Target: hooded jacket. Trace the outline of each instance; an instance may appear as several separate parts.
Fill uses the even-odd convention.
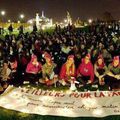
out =
[[[63,64],[60,72],[60,79],[64,79],[67,80],[69,76],[70,77],[75,77],[76,75],[76,70],[75,68],[74,73],[71,73],[68,77],[67,72],[66,64]],[[70,69],[72,72],[72,67]]]
[[[33,63],[34,59],[38,57],[34,55],[31,57],[31,60],[28,64],[26,70],[27,73],[32,73],[36,74],[40,71],[42,70],[42,64],[38,62],[37,63],[35,66]]]
[[[89,62],[86,64],[85,65],[85,61],[86,60],[82,59],[82,62],[79,66],[77,70],[77,75],[81,74],[83,76],[90,76],[90,79],[93,83],[94,79],[94,71],[93,66],[91,62]]]

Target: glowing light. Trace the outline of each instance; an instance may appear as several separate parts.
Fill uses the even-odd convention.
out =
[[[26,16],[23,14],[21,14],[20,17],[22,19]]]
[[[33,24],[33,21],[31,20],[29,20],[28,23]]]
[[[45,30],[45,28],[46,27],[42,26],[42,30]]]
[[[10,21],[12,20],[8,20],[8,23],[12,22]]]
[[[7,13],[5,11],[1,11],[1,15],[3,16]]]
[[[67,19],[64,19],[65,24],[67,21]]]
[[[92,19],[89,19],[88,22],[91,23],[92,23]]]

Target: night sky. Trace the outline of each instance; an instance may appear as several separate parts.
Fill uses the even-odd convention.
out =
[[[44,10],[45,14],[45,16],[53,18],[55,20],[59,21],[63,19],[66,15],[66,11],[69,11],[74,20],[75,19],[78,17],[79,17],[82,19],[94,18],[93,19],[100,17],[105,11],[107,11],[111,12],[115,19],[120,19],[120,0],[0,0],[0,10],[4,10],[7,12],[5,17],[6,19],[17,20],[19,19],[19,15],[20,13],[24,13],[26,17],[26,19],[29,19],[34,17],[36,12],[40,13],[41,15],[41,11]]]

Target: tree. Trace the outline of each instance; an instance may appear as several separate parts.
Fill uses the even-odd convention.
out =
[[[104,12],[102,18],[104,21],[109,22],[114,21],[114,19],[111,13],[109,12]]]

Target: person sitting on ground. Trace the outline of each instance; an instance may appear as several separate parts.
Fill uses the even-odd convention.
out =
[[[43,55],[43,56],[45,59],[45,63],[42,68],[42,79],[39,80],[39,82],[44,84],[48,85],[48,86],[53,84],[57,82],[58,75],[56,73],[56,69],[57,65],[52,61],[52,57],[51,56],[49,53],[45,52]]]
[[[112,89],[113,84],[119,83],[118,82],[119,79],[120,81],[120,61],[119,56],[115,56],[113,59],[113,62],[109,64],[108,69],[107,75],[105,81],[105,83],[109,85],[110,89],[111,91]]]
[[[70,84],[73,80],[73,83],[75,81],[76,71],[74,60],[74,55],[69,55],[66,62],[62,65],[60,72],[60,83],[62,83],[62,85]]]
[[[80,83],[80,84],[84,85],[88,84],[92,84],[94,81],[94,69],[90,59],[91,58],[90,54],[88,54],[85,56],[86,57],[82,59],[82,62],[79,66],[77,70],[77,78]]]
[[[17,80],[17,71],[18,63],[16,59],[12,56],[11,57],[9,63],[10,63],[11,75],[11,79],[10,83],[12,84],[16,84],[20,81]]]
[[[106,74],[107,70],[107,66],[105,65],[104,60],[102,55],[99,55],[96,62],[95,61],[94,68],[95,78],[98,80],[100,85],[104,85],[105,83],[104,82],[104,78]]]
[[[41,73],[42,69],[42,65],[39,61],[38,63],[37,56],[33,54],[31,56],[31,60],[28,64],[26,70],[27,75],[28,73],[28,78],[29,78],[31,83],[35,84],[35,82],[38,82],[40,76],[41,77],[42,77]]]
[[[11,71],[9,67],[8,66],[8,61],[4,61],[3,66],[0,72],[0,92],[7,88],[8,86],[8,85],[10,78]]]

